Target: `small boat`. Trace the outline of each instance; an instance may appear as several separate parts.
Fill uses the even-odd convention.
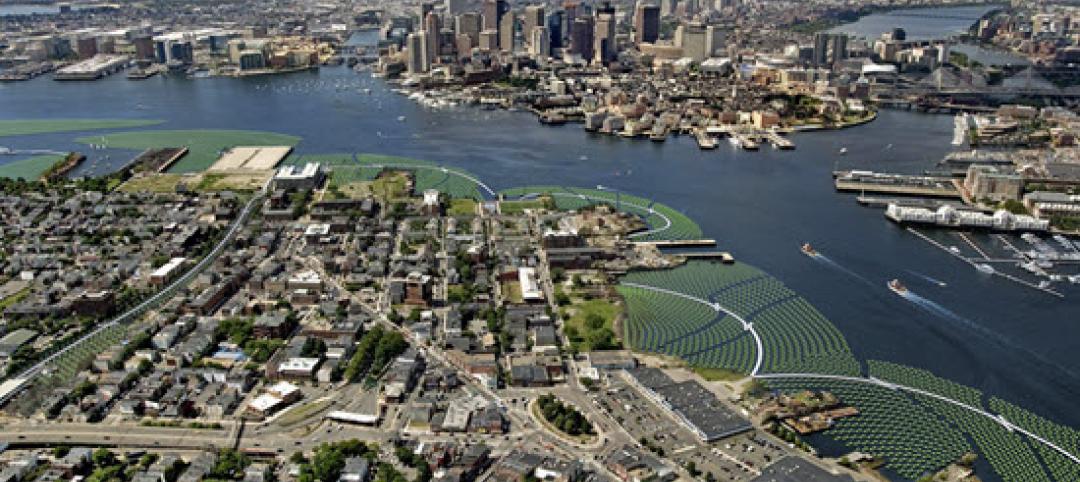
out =
[[[808,243],[804,243],[801,248],[801,251],[808,256],[815,257],[820,254]]]
[[[846,155],[848,151],[849,150],[845,147],[842,147],[839,151],[840,154],[842,155]]]
[[[990,264],[980,263],[975,265],[976,269],[980,272],[986,274],[994,274],[995,270]]]
[[[401,122],[405,121],[406,117],[404,116],[400,116],[396,119],[400,122]]]
[[[1050,281],[1043,280],[1038,283],[1038,288],[1043,289],[1048,289],[1051,285]]]
[[[908,290],[904,284],[897,279],[893,279],[887,283],[888,288],[897,294],[903,296],[907,294]]]

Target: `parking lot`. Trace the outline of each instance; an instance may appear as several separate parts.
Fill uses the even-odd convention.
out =
[[[612,377],[610,388],[596,395],[594,402],[598,408],[605,411],[629,432],[636,441],[642,442],[654,452],[661,453],[684,468],[691,466],[702,473],[697,477],[704,478],[711,473],[716,480],[735,481],[748,481],[757,476],[761,468],[780,458],[788,450],[772,442],[755,430],[711,443],[704,443],[687,428],[675,420],[672,415],[617,377]]]

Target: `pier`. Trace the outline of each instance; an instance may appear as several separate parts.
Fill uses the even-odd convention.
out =
[[[920,232],[912,228],[907,228],[907,231],[915,235],[933,246],[938,248],[952,256],[965,262],[975,268],[977,264],[969,258],[965,257],[958,253],[954,252],[939,242]],[[1064,298],[1063,294],[1053,289],[1039,286],[1038,285],[1014,276],[995,270],[991,275],[999,276],[1022,285],[1060,298]]]
[[[693,252],[679,253],[676,255],[691,259],[719,260],[725,264],[733,264],[735,261],[733,256],[729,252],[713,251],[705,251],[701,252]]]
[[[658,248],[669,248],[692,247],[712,247],[716,246],[716,241],[713,239],[699,239],[697,240],[667,240],[645,241],[633,241],[633,244],[654,246]]]
[[[887,207],[892,204],[905,207],[918,207],[935,210],[943,206],[950,206],[960,209],[977,209],[973,207],[967,206],[959,202],[937,199],[929,199],[906,197],[884,197],[860,195],[856,199],[859,204],[868,207]],[[983,212],[992,213],[993,209],[978,209]]]
[[[861,192],[882,193],[913,196],[948,198],[961,198],[961,193],[950,177],[920,176],[880,173],[869,171],[840,171],[834,172],[835,182],[835,190],[843,192]]]

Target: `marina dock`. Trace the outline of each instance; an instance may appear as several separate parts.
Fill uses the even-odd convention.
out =
[[[978,269],[978,263],[952,250],[926,235],[912,228],[907,228],[907,231],[915,235],[933,246],[938,248],[952,256],[957,258],[972,266],[974,268]],[[1063,294],[1050,288],[1042,287],[1038,285],[1014,276],[994,270],[992,275],[999,276],[1014,282],[1028,287],[1060,298],[1064,298]]]

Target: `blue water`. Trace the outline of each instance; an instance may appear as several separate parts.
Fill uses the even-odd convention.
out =
[[[905,29],[908,40],[924,40],[943,39],[965,33],[975,21],[985,14],[999,7],[986,5],[976,6],[941,8],[918,8],[897,10],[864,16],[855,22],[834,27],[830,32],[847,34],[868,39],[875,39],[897,27]]]
[[[23,15],[59,13],[59,7],[55,5],[16,4],[0,4],[0,16]]]

